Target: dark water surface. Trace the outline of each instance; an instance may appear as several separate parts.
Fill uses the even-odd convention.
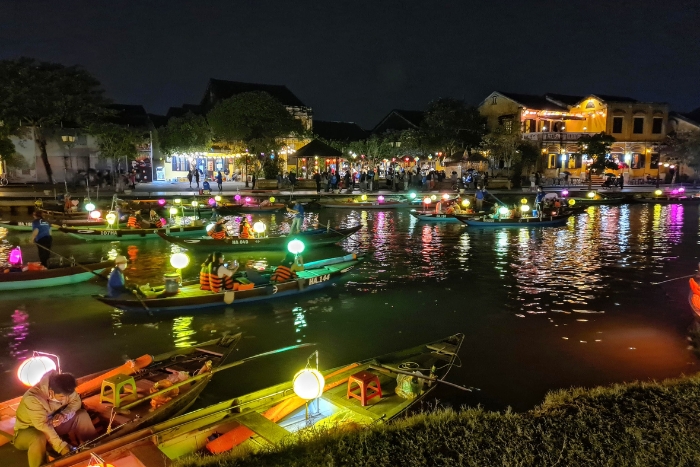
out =
[[[245,337],[235,355],[242,357],[301,342],[317,342],[324,369],[462,332],[467,336],[461,354],[462,366],[449,375],[452,382],[482,388],[476,396],[445,389],[437,396],[453,405],[481,403],[496,410],[509,406],[521,411],[535,406],[550,389],[675,376],[696,371],[698,361],[688,347],[688,329],[693,320],[686,301],[688,283],[684,280],[654,286],[649,283],[693,273],[697,265],[698,207],[679,206],[627,205],[611,207],[592,207],[571,219],[565,228],[472,230],[459,225],[419,223],[405,211],[326,210],[307,214],[308,219],[351,226],[359,221],[364,227],[356,237],[339,247],[320,249],[305,255],[306,261],[352,250],[366,252],[368,257],[346,280],[322,291],[247,305],[243,304],[181,315],[149,316],[143,313],[121,313],[89,297],[102,291],[101,283],[92,282],[73,287],[0,293],[0,400],[23,393],[14,375],[17,363],[34,349],[60,354],[64,369],[80,375],[110,367],[146,353],[160,353],[213,338],[225,331],[242,331]],[[171,272],[168,259],[172,246],[159,239],[128,243],[85,243],[56,233],[54,250],[85,262],[120,253],[131,259],[126,275],[140,283],[160,284],[163,272]],[[308,349],[262,359],[217,375],[203,395],[200,406],[290,379],[306,363]],[[17,241],[27,244],[26,235],[0,229],[0,260]],[[237,257],[274,263],[282,257],[280,253],[243,254]],[[203,255],[196,255],[186,274],[194,278]],[[288,218],[278,215],[273,219],[281,231],[287,227]],[[37,257],[33,246],[27,245],[25,256]]]

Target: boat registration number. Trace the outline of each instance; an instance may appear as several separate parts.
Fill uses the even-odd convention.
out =
[[[324,282],[329,280],[331,276],[329,273],[325,275],[309,278],[309,284],[307,285],[312,285]]]
[[[99,233],[103,236],[115,236],[117,235],[117,231],[111,230],[104,230]]]

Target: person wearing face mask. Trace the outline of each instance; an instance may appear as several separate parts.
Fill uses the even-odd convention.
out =
[[[28,451],[28,467],[38,467],[46,461],[47,441],[59,455],[69,454],[72,448],[62,437],[63,435],[78,445],[95,438],[96,432],[89,415],[82,407],[80,396],[75,391],[77,383],[72,374],[50,371],[43,376],[39,382],[24,394],[16,411],[15,434],[13,442],[16,449]]]
[[[130,292],[126,284],[126,280],[123,272],[126,268],[127,262],[127,258],[121,255],[115,258],[115,266],[109,275],[107,287],[108,289],[108,296],[114,298],[118,297],[122,294]]]

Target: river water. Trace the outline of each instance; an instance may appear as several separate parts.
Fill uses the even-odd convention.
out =
[[[242,357],[301,342],[316,342],[323,369],[426,342],[459,332],[466,334],[461,356],[462,366],[449,375],[452,382],[481,388],[472,394],[444,388],[437,398],[453,406],[482,404],[489,408],[527,410],[540,402],[548,390],[673,376],[696,371],[699,362],[689,347],[688,331],[693,319],[687,303],[687,280],[658,285],[650,283],[693,273],[697,265],[698,208],[694,206],[624,205],[592,207],[570,219],[566,227],[542,229],[466,229],[463,225],[419,223],[405,210],[393,211],[325,210],[307,213],[307,222],[347,226],[362,223],[363,230],[340,246],[307,252],[306,261],[358,250],[367,258],[341,282],[321,291],[268,301],[177,315],[150,316],[145,313],[124,313],[97,302],[90,295],[102,292],[102,284],[93,281],[73,287],[4,293],[0,296],[0,398],[5,399],[23,392],[14,375],[18,362],[34,349],[60,354],[64,370],[79,375],[101,370],[146,353],[159,353],[210,339],[227,331],[245,333],[236,355]],[[167,261],[172,246],[159,239],[128,243],[86,242],[55,234],[54,250],[85,263],[121,253],[130,259],[127,275],[137,283],[161,283],[163,272],[173,272]],[[287,380],[304,365],[310,351],[303,349],[265,358],[217,375],[200,399],[200,406]],[[0,259],[17,243],[25,245],[25,260],[37,257],[25,234],[0,229]],[[279,252],[237,255],[239,260],[253,259],[273,264],[281,258]],[[284,230],[290,221],[284,215],[265,218],[277,229]],[[202,255],[196,255],[184,275],[195,277]]]

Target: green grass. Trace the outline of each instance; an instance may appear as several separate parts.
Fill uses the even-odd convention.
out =
[[[661,382],[620,384],[607,387],[564,390],[548,394],[541,405],[526,413],[490,412],[481,409],[439,410],[352,432],[337,429],[324,432],[313,431],[269,450],[237,457],[229,455],[185,458],[177,463],[178,467],[250,467],[287,466],[294,467],[369,466],[584,466],[700,466],[700,374]]]

